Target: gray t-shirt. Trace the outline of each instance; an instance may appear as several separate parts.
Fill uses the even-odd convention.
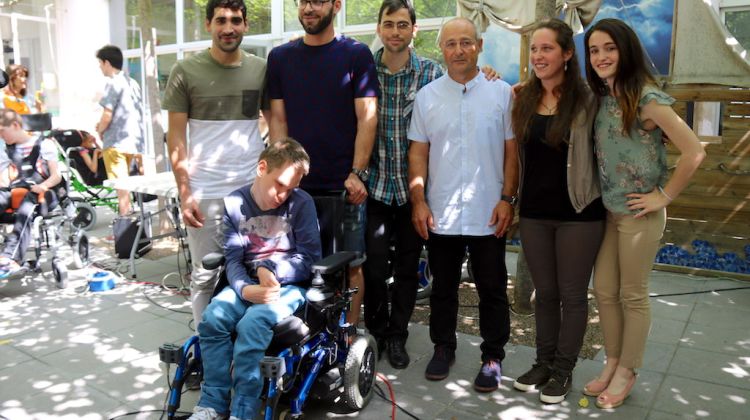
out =
[[[263,103],[266,67],[265,60],[243,52],[240,64],[233,66],[222,65],[213,59],[208,49],[175,64],[166,85],[162,108],[175,113],[186,113],[188,118],[188,147],[187,151],[190,186],[194,197],[198,199],[216,199],[225,197],[235,190],[254,181],[259,156],[264,147],[258,128],[259,113],[261,109],[268,109],[267,104]]]
[[[121,71],[110,79],[105,89],[105,93],[99,104],[103,107],[112,111],[112,119],[102,138],[104,148],[114,148],[121,152],[128,153],[142,153],[144,148],[144,128],[142,111],[143,107],[139,85]]]

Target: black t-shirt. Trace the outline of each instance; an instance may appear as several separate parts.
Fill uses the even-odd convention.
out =
[[[524,153],[524,175],[521,193],[520,216],[525,218],[570,221],[591,221],[604,219],[606,213],[600,197],[588,205],[581,213],[577,213],[570,201],[567,184],[567,166],[568,144],[562,141],[557,147],[547,144],[545,139],[548,126],[554,116],[550,116],[535,114],[532,119],[527,141],[523,143]]]

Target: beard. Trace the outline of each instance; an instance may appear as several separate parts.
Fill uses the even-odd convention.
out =
[[[309,25],[306,26],[303,20],[303,16],[299,16],[299,20],[302,26],[306,33],[312,35],[316,35],[320,33],[329,26],[332,22],[334,14],[332,7],[331,10],[327,15],[323,16],[317,24]]]
[[[221,42],[221,38],[220,37],[216,40],[215,45],[222,51],[226,53],[232,53],[238,49],[242,42],[243,38],[244,37],[240,36],[233,42],[229,43],[225,43]]]

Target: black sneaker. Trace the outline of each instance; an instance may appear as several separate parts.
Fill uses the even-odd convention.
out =
[[[455,350],[445,346],[436,346],[433,356],[426,368],[425,373],[426,379],[435,381],[445,379],[448,375],[451,367],[455,361]]]
[[[555,372],[544,387],[542,387],[540,395],[540,400],[545,403],[550,404],[557,404],[563,401],[571,388],[572,382],[572,373],[564,374],[557,372]]]
[[[489,359],[483,363],[481,368],[474,381],[474,389],[479,392],[492,392],[498,389],[502,374],[502,365],[500,361],[496,359]]]
[[[405,342],[404,338],[399,337],[395,337],[388,340],[389,357],[389,361],[393,368],[398,369],[402,369],[406,368],[409,364],[410,360],[409,356],[405,348]]]
[[[544,363],[535,363],[531,369],[516,379],[513,385],[516,390],[527,392],[534,391],[540,388],[547,383],[551,376],[552,371],[548,364]]]

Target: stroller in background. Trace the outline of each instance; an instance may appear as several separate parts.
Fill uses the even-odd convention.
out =
[[[71,199],[75,204],[77,212],[73,223],[82,229],[88,230],[94,227],[97,221],[97,215],[95,207],[107,207],[118,214],[118,203],[116,191],[112,188],[103,185],[99,182],[106,178],[102,161],[96,174],[92,174],[80,155],[81,152],[89,152],[82,145],[84,139],[85,131],[72,130],[51,130],[50,136],[56,139],[61,148],[60,159],[68,169],[71,189]]]

